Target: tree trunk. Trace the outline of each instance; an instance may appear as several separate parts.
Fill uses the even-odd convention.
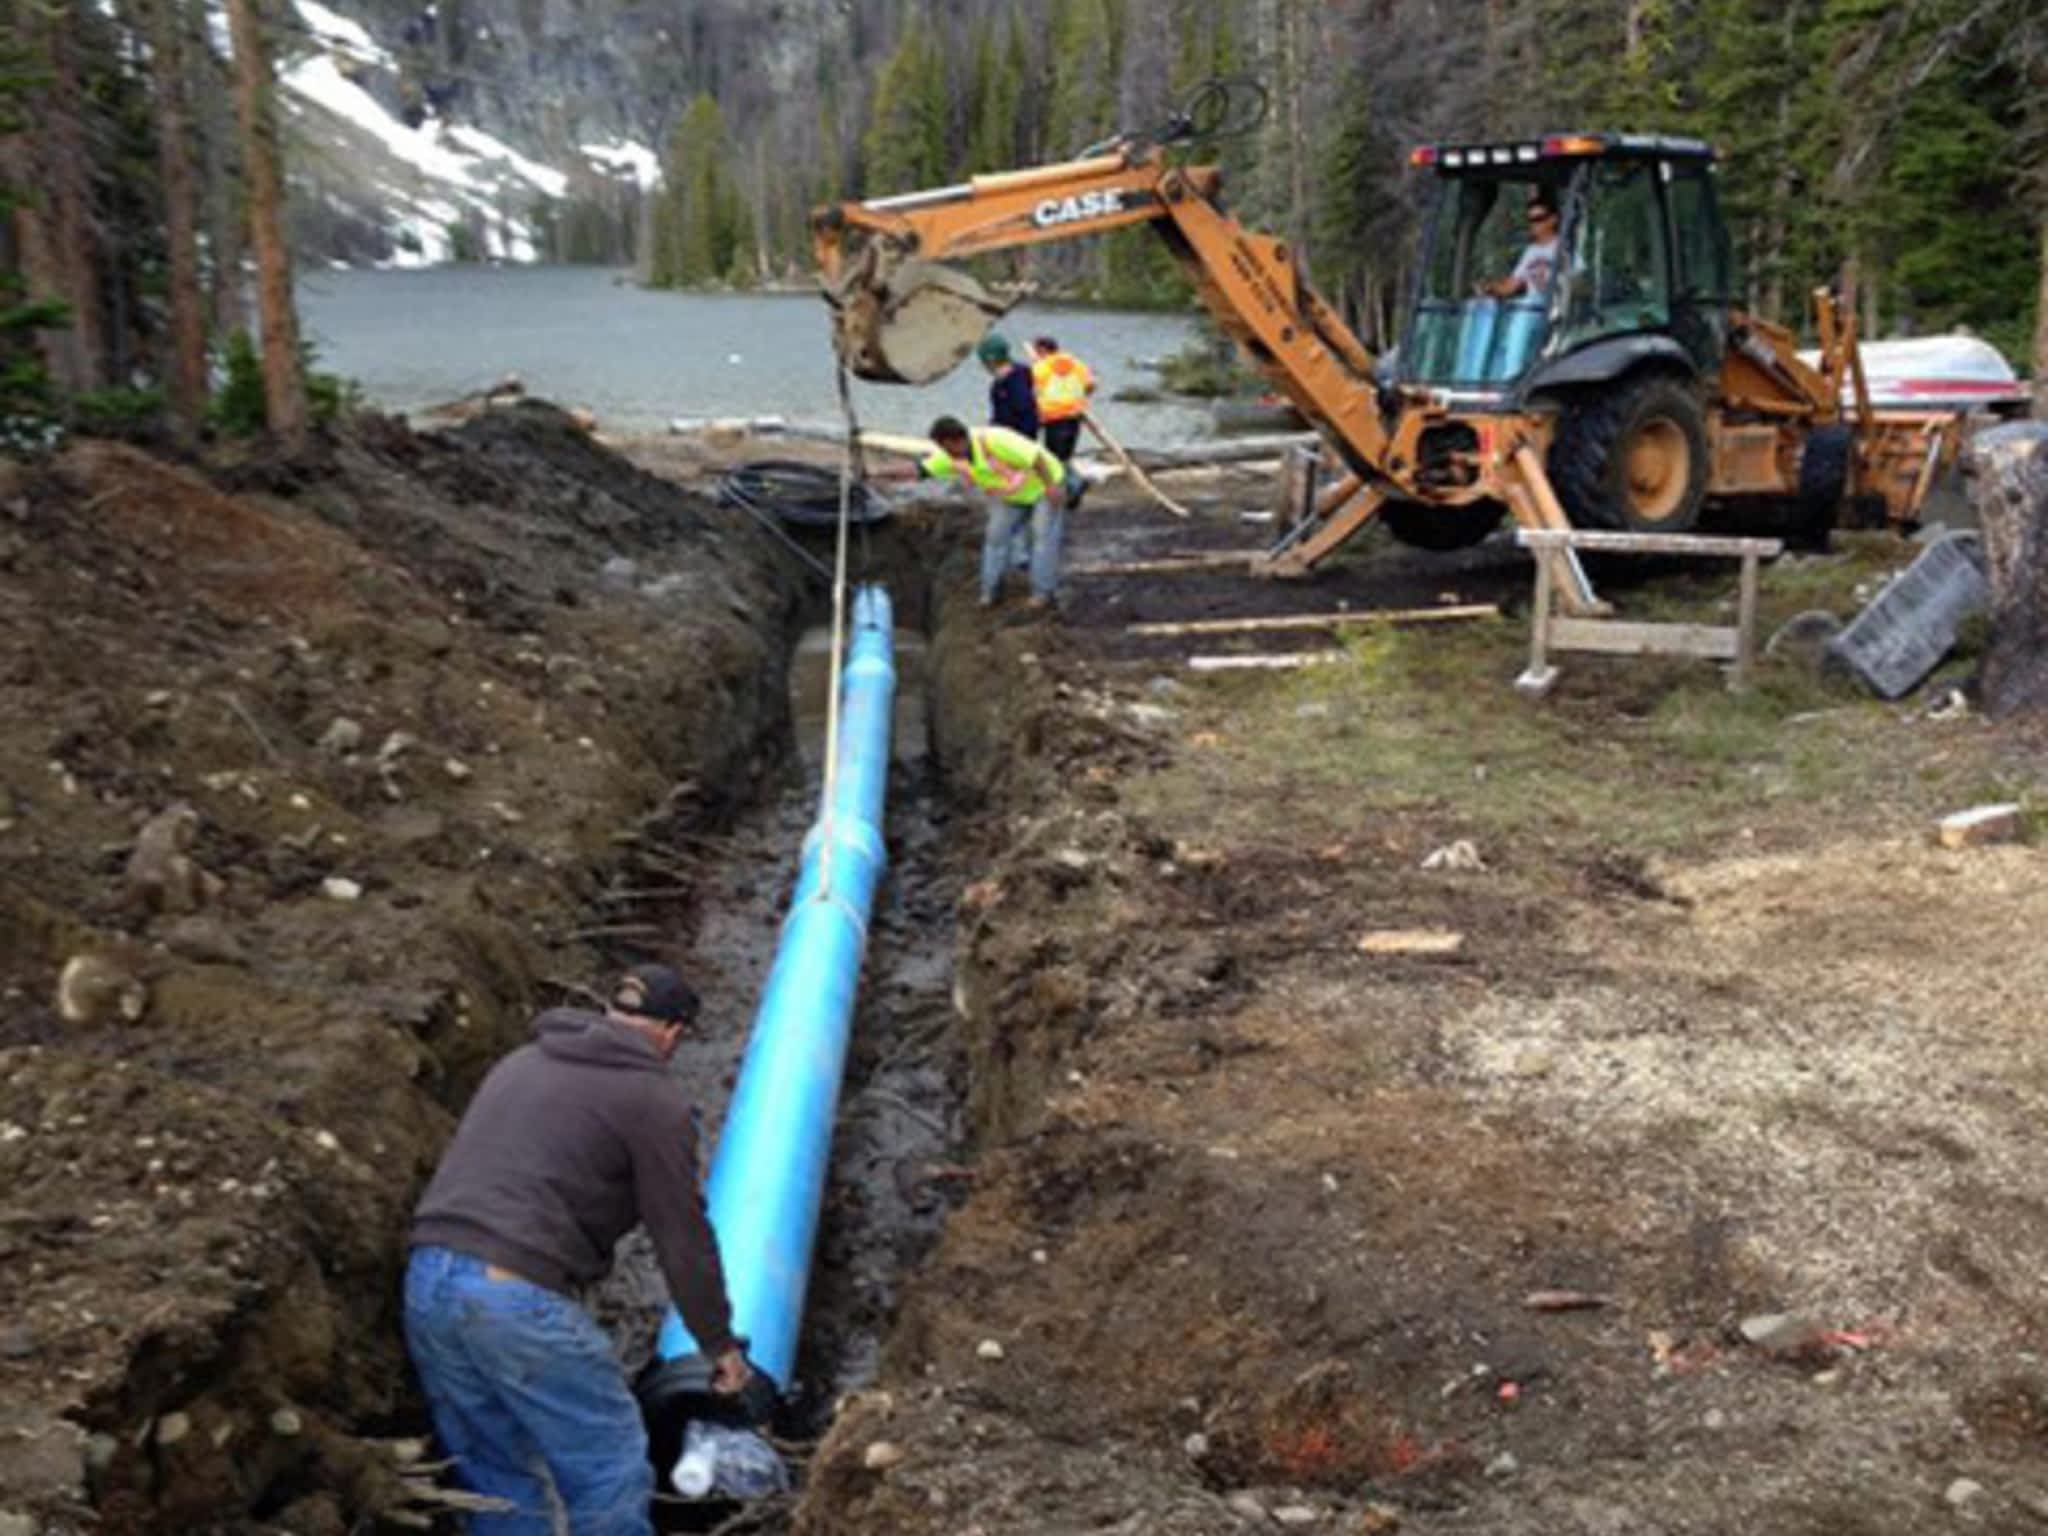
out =
[[[204,213],[208,237],[209,271],[209,306],[214,330],[224,338],[250,329],[242,267],[246,243],[229,64],[216,54],[203,5],[186,5],[183,12],[189,27],[185,43],[203,151]]]
[[[93,167],[88,139],[78,51],[83,20],[68,3],[52,11],[38,6],[21,7],[22,31],[43,78],[29,98],[31,128],[15,152],[28,154],[31,173],[16,180],[18,185],[40,189],[40,196],[16,210],[24,276],[30,300],[62,302],[70,312],[65,328],[41,333],[45,361],[53,383],[70,393],[106,387],[106,328],[93,201]]]
[[[1994,719],[2022,712],[2048,711],[2048,423],[2028,422],[2005,425],[1976,435],[1967,455],[1991,592],[1992,635],[1978,679],[1983,708]]]
[[[163,372],[174,432],[182,442],[195,440],[205,413],[207,389],[206,328],[200,284],[197,189],[187,109],[182,0],[147,0],[151,40],[155,123],[165,211],[170,342]]]
[[[2033,414],[2037,419],[2048,421],[2048,204],[2044,204],[2041,222],[2040,282],[2037,298],[2037,311],[2032,350],[2033,397]]]
[[[257,0],[228,0],[249,208],[249,230],[257,264],[263,374],[268,425],[286,452],[294,455],[307,447],[310,419],[292,291],[291,261],[283,223],[284,194],[271,66],[263,38]]]

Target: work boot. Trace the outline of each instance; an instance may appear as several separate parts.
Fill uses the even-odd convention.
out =
[[[1078,510],[1089,488],[1089,481],[1070,470],[1065,480],[1066,510],[1071,513]]]

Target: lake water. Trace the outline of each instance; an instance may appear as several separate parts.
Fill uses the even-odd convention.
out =
[[[531,393],[567,406],[588,406],[609,431],[657,431],[676,416],[772,416],[837,421],[838,409],[826,306],[816,295],[711,295],[648,291],[610,270],[560,267],[446,267],[413,271],[308,271],[297,280],[303,321],[323,367],[359,381],[374,404],[400,412],[457,397],[516,372]],[[1209,417],[1205,406],[1117,404],[1107,398],[1120,387],[1152,387],[1155,376],[1135,362],[1174,353],[1196,334],[1192,315],[1057,308],[1026,303],[1001,327],[1020,348],[1031,334],[1050,332],[1096,370],[1103,421],[1129,442],[1155,446],[1207,434]],[[949,412],[973,423],[987,419],[987,375],[971,362],[935,385],[924,388],[855,384],[855,405],[864,426],[920,434],[935,415]]]

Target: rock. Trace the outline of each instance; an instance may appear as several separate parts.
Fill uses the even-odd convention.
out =
[[[461,783],[469,781],[473,776],[473,770],[463,760],[450,756],[443,762],[443,771],[452,782]]]
[[[1155,676],[1147,681],[1146,691],[1155,698],[1172,698],[1180,696],[1186,692],[1184,685],[1174,678],[1163,676]]]
[[[1953,849],[2017,841],[2022,831],[2022,807],[2017,803],[2008,802],[1981,805],[1945,816],[1937,825],[1937,836],[1941,847]]]
[[[1475,845],[1471,841],[1462,839],[1434,850],[1423,859],[1421,866],[1424,871],[1441,872],[1482,872],[1486,867]]]
[[[1502,1480],[1514,1476],[1519,1470],[1519,1461],[1512,1452],[1504,1451],[1489,1459],[1484,1468],[1484,1475],[1490,1479]]]
[[[113,1463],[120,1451],[120,1443],[114,1436],[103,1433],[94,1433],[87,1438],[84,1449],[84,1461],[88,1470],[95,1474],[104,1473]]]
[[[183,914],[197,911],[223,891],[225,883],[201,867],[190,854],[201,818],[189,804],[179,802],[148,818],[139,829],[123,874],[130,903],[146,914]]]
[[[436,657],[448,654],[454,647],[454,632],[446,622],[434,618],[421,618],[408,622],[401,631],[410,641],[428,654]]]
[[[1272,1512],[1272,1520],[1283,1526],[1297,1528],[1314,1524],[1322,1518],[1321,1511],[1312,1506],[1301,1504],[1289,1504],[1276,1507]]]
[[[1843,630],[1842,621],[1833,613],[1825,610],[1813,609],[1795,614],[1775,629],[1763,646],[1765,656],[1810,670],[1819,670],[1825,661],[1827,644]]]
[[[1969,1478],[1957,1478],[1949,1484],[1944,1494],[1945,1501],[1950,1507],[1959,1511],[1971,1506],[1984,1495],[1985,1490],[1982,1485]]]
[[[167,948],[175,955],[195,963],[245,966],[249,964],[249,955],[241,940],[219,919],[196,914],[179,919],[164,930],[162,937]]]
[[[298,1436],[304,1429],[303,1417],[293,1408],[287,1406],[276,1409],[270,1416],[269,1423],[272,1432],[281,1437],[289,1438]]]
[[[1781,1357],[1794,1356],[1813,1350],[1824,1342],[1823,1330],[1808,1320],[1792,1313],[1752,1315],[1738,1324],[1740,1334],[1746,1342],[1767,1354]]]
[[[392,731],[381,744],[376,755],[380,765],[391,765],[407,752],[418,745],[418,739],[406,731]]]
[[[321,891],[326,898],[339,902],[353,902],[359,900],[363,893],[363,887],[355,880],[342,876],[328,876],[321,881]]]
[[[59,974],[56,1003],[60,1017],[71,1024],[94,1025],[120,1021],[132,1023],[141,1019],[148,1005],[148,987],[131,963],[121,957],[103,953],[84,953],[71,956]]]
[[[33,1337],[25,1327],[15,1326],[0,1332],[0,1359],[20,1360],[32,1357],[37,1350]]]
[[[1207,1456],[1210,1450],[1210,1443],[1208,1437],[1199,1431],[1187,1435],[1182,1444],[1183,1453],[1189,1460],[1198,1461]]]
[[[1331,711],[1329,703],[1321,701],[1308,701],[1297,706],[1295,710],[1296,718],[1305,720],[1329,718]]]
[[[984,1339],[977,1346],[976,1353],[978,1358],[985,1361],[1002,1361],[1005,1357],[1005,1351],[1001,1343],[994,1339]]]
[[[351,753],[359,749],[364,738],[364,729],[360,723],[346,716],[339,716],[334,719],[323,733],[318,742],[319,748],[337,756]]]
[[[600,578],[608,585],[619,587],[628,587],[635,581],[639,568],[636,560],[624,556],[613,556],[605,561],[600,568]]]
[[[172,1446],[183,1440],[190,1434],[192,1427],[190,1416],[183,1412],[173,1412],[163,1416],[157,1423],[154,1439],[158,1446]]]
[[[1728,1417],[1722,1409],[1709,1409],[1703,1417],[1703,1426],[1710,1431],[1718,1431],[1726,1427]]]
[[[887,1440],[879,1440],[868,1443],[863,1452],[862,1466],[871,1471],[884,1471],[900,1464],[906,1459],[906,1453],[901,1446]]]
[[[1182,717],[1179,710],[1156,704],[1141,702],[1134,702],[1127,705],[1127,712],[1133,722],[1143,728],[1154,729],[1165,727],[1178,721]]]
[[[2048,709],[2048,422],[2012,423],[1975,434],[1968,447],[1964,466],[1971,479],[1971,496],[1978,515],[1989,593],[1991,634],[1977,682],[1986,714],[1997,720],[2018,712]]]
[[[1534,1079],[1546,1076],[1554,1069],[1556,1058],[1554,1050],[1545,1045],[1525,1045],[1516,1052],[1510,1064],[1510,1070],[1515,1077],[1525,1079]]]
[[[1225,1495],[1224,1504],[1229,1510],[1243,1519],[1257,1523],[1264,1523],[1268,1517],[1267,1509],[1256,1496],[1247,1491],[1241,1490]]]

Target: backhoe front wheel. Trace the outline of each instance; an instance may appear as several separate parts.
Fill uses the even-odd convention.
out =
[[[1548,458],[1548,473],[1568,515],[1575,526],[1652,533],[1677,533],[1691,530],[1698,520],[1709,478],[1708,447],[1703,408],[1693,388],[1667,374],[1648,374],[1577,394],[1567,401]]]

